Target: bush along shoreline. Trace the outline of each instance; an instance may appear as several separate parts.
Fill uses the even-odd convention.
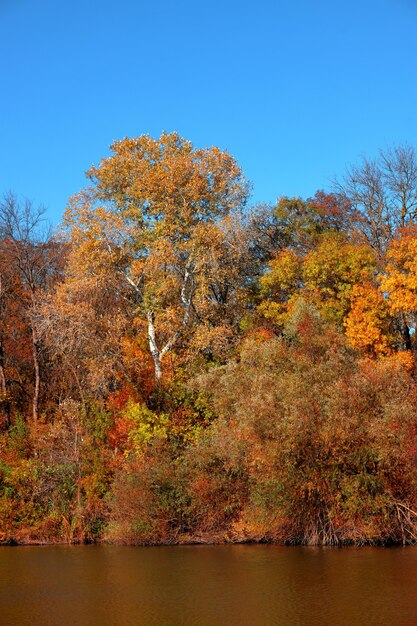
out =
[[[2,441],[2,475],[1,540],[3,544],[106,542],[139,545],[252,542],[317,545],[365,545],[414,544],[417,539],[417,407],[415,378],[407,365],[391,357],[377,361],[361,358],[347,346],[344,337],[322,321],[312,308],[301,306],[282,338],[272,338],[256,332],[242,344],[233,360],[196,378],[187,389],[177,387],[158,399],[165,412],[152,411],[139,403],[128,403],[115,421],[109,412],[91,414],[72,403],[62,408],[64,412],[57,423],[40,422],[30,428],[22,419]],[[126,433],[123,452],[113,447],[121,438],[120,429]]]

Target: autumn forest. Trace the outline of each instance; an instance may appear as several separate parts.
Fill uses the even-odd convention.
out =
[[[415,338],[417,307],[417,155],[410,145],[392,146],[347,168],[327,191],[318,190],[312,198],[279,197],[274,205],[250,205],[251,187],[233,156],[217,147],[199,149],[175,133],[164,133],[156,140],[147,135],[115,141],[110,154],[87,172],[87,186],[70,197],[61,226],[51,233],[42,208],[7,191],[0,200],[0,543],[89,543],[102,541],[131,544],[262,542],[319,545],[417,543],[417,371]]]

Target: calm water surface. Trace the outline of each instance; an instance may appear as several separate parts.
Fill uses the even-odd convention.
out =
[[[417,548],[346,548],[342,549],[262,546],[197,546],[152,548],[100,546],[81,547],[0,547],[0,626],[96,625],[135,626],[223,626],[316,625],[417,626]]]

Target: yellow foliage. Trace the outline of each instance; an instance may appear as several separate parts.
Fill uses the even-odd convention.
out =
[[[327,320],[341,324],[349,309],[353,286],[372,276],[376,262],[374,254],[368,246],[350,244],[341,235],[332,233],[324,235],[316,249],[310,252],[303,261],[303,280],[307,298],[316,305]]]
[[[291,249],[285,249],[278,254],[270,263],[267,272],[260,278],[260,293],[265,298],[258,307],[258,312],[267,319],[271,319],[274,323],[280,326],[284,325],[287,321],[291,310],[291,302],[298,292],[301,287],[301,260],[297,254]]]
[[[143,404],[130,401],[122,414],[131,422],[131,428],[128,434],[128,437],[132,444],[134,451],[138,454],[142,453],[146,445],[150,443],[155,439],[167,439],[167,429],[169,422],[168,416],[164,414],[158,415],[153,412]]]
[[[259,313],[280,325],[286,322],[294,302],[300,297],[316,306],[326,320],[341,324],[349,310],[354,285],[370,278],[374,272],[376,263],[375,255],[368,246],[350,244],[340,233],[324,233],[319,239],[316,248],[301,256],[291,249],[286,249],[278,254],[276,258],[270,262],[268,270],[260,280],[260,292],[264,299],[258,308]]]
[[[300,282],[300,260],[297,254],[292,249],[286,249],[281,252],[270,262],[268,270],[260,279],[261,295],[277,295],[283,292],[291,291],[298,287]]]

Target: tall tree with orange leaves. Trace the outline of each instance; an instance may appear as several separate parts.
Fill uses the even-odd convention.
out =
[[[199,308],[206,310],[208,301],[217,311],[223,310],[232,297],[233,282],[223,269],[228,266],[232,274],[242,255],[234,233],[233,213],[244,205],[248,197],[248,185],[234,158],[215,147],[198,149],[175,133],[164,133],[156,140],[147,135],[115,142],[111,147],[113,154],[86,173],[92,185],[72,198],[65,215],[65,222],[71,247],[70,272],[73,278],[79,276],[83,280],[106,281],[110,275],[118,296],[146,326],[147,340],[154,364],[155,380],[162,377],[164,356],[182,341],[199,318]],[[226,263],[236,255],[236,264]]]
[[[385,271],[381,278],[381,289],[387,295],[391,313],[395,315],[402,333],[403,347],[410,350],[412,346],[412,336],[416,329],[417,303],[417,224],[412,224],[399,230],[387,250]]]
[[[392,316],[390,315],[389,304],[375,284],[368,280],[354,285],[352,289],[350,310],[344,321],[347,336],[351,345],[357,349],[372,357],[379,357],[388,355],[393,347],[394,343]]]

